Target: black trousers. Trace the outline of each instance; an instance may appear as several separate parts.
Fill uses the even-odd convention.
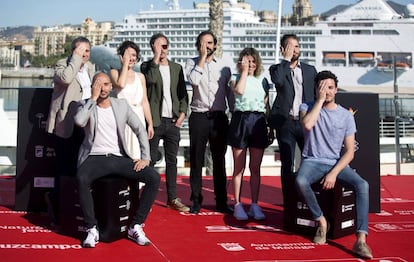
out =
[[[81,144],[84,137],[84,132],[82,128],[75,126],[73,130],[72,136],[68,138],[63,138],[53,135],[56,158],[56,161],[54,175],[54,187],[50,193],[50,199],[53,209],[53,215],[52,219],[54,223],[59,223],[58,218],[59,218],[60,208],[59,204],[60,202],[60,182],[62,176],[66,176],[75,177],[77,172],[77,162],[78,152]]]
[[[77,175],[79,196],[81,208],[83,212],[85,223],[88,229],[98,224],[95,217],[93,197],[91,191],[90,191],[92,183],[99,178],[109,175],[118,175],[133,180],[145,183],[145,185],[141,194],[139,205],[134,217],[132,220],[132,225],[144,223],[155,200],[160,182],[160,175],[151,167],[147,167],[138,172],[132,169],[134,165],[133,160],[127,157],[109,154],[107,155],[91,155],[79,166]]]
[[[293,188],[287,188],[288,182],[286,182],[287,178],[286,177],[290,175],[294,175],[294,166],[296,143],[301,151],[303,150],[304,142],[303,130],[299,120],[287,119],[280,129],[276,129],[276,136],[278,143],[280,151],[281,169],[281,178],[282,190],[284,199],[286,199],[288,190],[296,190]]]
[[[163,140],[163,144],[165,160],[166,164],[166,183],[168,203],[173,200],[177,197],[177,156],[179,147],[180,135],[180,128],[175,126],[175,121],[171,118],[162,118],[160,126],[154,128],[154,137],[149,141],[150,145],[151,159],[151,166],[154,166],[159,157],[159,142],[161,138]]]
[[[227,179],[225,167],[225,155],[227,147],[227,135],[229,123],[227,115],[223,112],[214,112],[202,113],[192,112],[189,118],[190,150],[190,172],[191,196],[190,200],[201,203],[203,198],[202,195],[202,167],[204,166],[205,154],[207,142],[209,143],[212,157],[213,167],[213,174],[214,190],[216,205],[227,205]]]

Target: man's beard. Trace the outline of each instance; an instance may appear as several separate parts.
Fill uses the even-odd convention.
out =
[[[209,57],[213,55],[216,50],[216,48],[215,48],[212,50],[208,48],[207,49],[207,57]]]
[[[292,56],[291,61],[298,61],[300,56],[300,52],[298,55],[293,55],[293,58]]]
[[[106,93],[101,93],[99,97],[100,100],[104,100],[109,98],[110,96],[110,92],[104,92]]]

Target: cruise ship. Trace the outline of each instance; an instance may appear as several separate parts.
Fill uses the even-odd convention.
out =
[[[318,70],[329,69],[335,72],[339,77],[342,86],[393,86],[395,79],[399,86],[414,88],[413,51],[414,31],[414,4],[407,5],[404,14],[397,13],[387,2],[380,0],[363,0],[337,14],[331,15],[324,21],[318,22],[315,26],[318,30],[318,34],[315,38],[315,64]]]
[[[297,34],[300,40],[301,56],[302,61],[315,65],[318,70],[328,69],[333,71],[339,76],[341,88],[362,86],[385,87],[392,87],[397,79],[399,87],[414,88],[413,50],[414,34],[414,5],[401,6],[395,3],[382,0],[360,0],[337,13],[331,11],[329,16],[316,22],[312,25],[302,26],[281,25],[280,34],[291,33]],[[115,33],[113,39],[102,46],[94,47],[91,59],[105,70],[120,66],[118,58],[115,53],[119,44],[125,40],[135,41],[141,48],[142,61],[153,57],[148,41],[154,33],[162,32],[169,37],[170,45],[169,55],[170,59],[183,65],[189,57],[196,56],[195,39],[200,32],[209,28],[209,14],[208,3],[195,3],[193,9],[180,9],[178,0],[172,0],[167,10],[154,10],[140,11],[135,14],[125,16],[122,21],[115,24]],[[224,9],[223,50],[223,57],[227,57],[235,61],[240,51],[245,47],[253,47],[260,51],[266,74],[269,66],[276,63],[277,52],[277,23],[263,23],[246,1],[234,1],[225,1]],[[394,6],[399,6],[403,13],[395,11]]]

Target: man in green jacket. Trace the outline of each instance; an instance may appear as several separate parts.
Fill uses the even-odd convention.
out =
[[[180,129],[187,113],[188,103],[188,96],[184,79],[183,69],[180,65],[168,60],[168,54],[169,42],[167,37],[160,33],[152,36],[150,40],[150,45],[154,55],[151,60],[142,63],[141,68],[141,72],[145,75],[147,88],[147,94],[151,110],[154,128],[154,136],[150,141],[151,165],[154,166],[159,159],[159,142],[162,138],[164,150],[166,166],[167,207],[182,212],[189,212],[189,207],[185,206],[177,196],[176,184],[177,176],[177,156],[179,147],[180,135]]]

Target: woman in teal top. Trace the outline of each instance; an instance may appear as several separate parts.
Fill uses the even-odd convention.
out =
[[[239,74],[233,75],[230,81],[230,85],[235,95],[235,103],[229,130],[228,144],[232,147],[234,166],[233,177],[233,181],[235,200],[234,217],[239,220],[247,220],[249,216],[257,220],[265,219],[265,215],[257,204],[260,190],[260,168],[265,148],[268,146],[266,115],[269,109],[268,96],[268,91],[269,87],[267,81],[262,75],[263,68],[259,53],[253,48],[245,48],[240,53],[237,67]],[[250,169],[251,205],[247,215],[240,200],[243,175],[245,169],[247,150],[249,150],[250,161],[249,166]]]

